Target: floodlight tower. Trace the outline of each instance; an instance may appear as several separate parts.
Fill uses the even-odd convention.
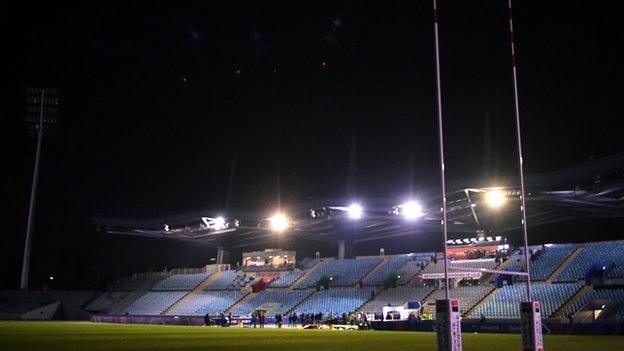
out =
[[[29,87],[27,90],[27,103],[25,120],[27,128],[33,133],[37,134],[37,140],[32,184],[30,198],[24,251],[20,285],[20,289],[28,289],[31,252],[32,234],[34,222],[34,216],[38,178],[42,146],[42,140],[44,132],[51,129],[57,122],[58,106],[58,89],[48,89]]]

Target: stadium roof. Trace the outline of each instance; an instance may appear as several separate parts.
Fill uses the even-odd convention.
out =
[[[354,243],[379,240],[422,232],[440,232],[440,198],[438,186],[421,190],[415,198],[422,207],[422,217],[409,220],[402,215],[401,204],[407,199],[387,198],[363,198],[358,202],[363,210],[361,218],[356,219],[349,217],[349,200],[333,198],[283,205],[283,212],[289,217],[289,228],[280,234],[271,228],[270,219],[273,213],[255,210],[233,209],[224,214],[222,210],[206,210],[146,220],[138,220],[103,217],[95,217],[92,224],[106,233],[178,240],[209,246],[225,245],[231,248],[240,248],[278,243],[286,236],[305,240],[334,242],[347,239]],[[548,173],[527,175],[527,225],[532,226],[561,222],[580,217],[624,217],[624,152],[579,165]],[[477,179],[469,179],[448,183],[447,188],[449,235],[464,237],[482,231],[506,232],[520,228],[520,192],[515,186],[517,179],[511,177],[497,181],[496,188]],[[496,192],[503,195],[505,203],[496,208],[488,205],[488,194]],[[215,225],[217,218],[224,221]]]

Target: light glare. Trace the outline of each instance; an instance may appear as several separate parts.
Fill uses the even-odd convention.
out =
[[[268,219],[269,220],[271,229],[278,232],[281,232],[287,229],[290,225],[289,220],[284,214],[279,213]]]
[[[488,190],[485,195],[485,200],[487,205],[492,208],[496,209],[501,207],[506,203],[507,199],[506,200],[506,195],[503,191],[496,189],[491,189],[493,190]]]
[[[361,218],[363,214],[363,210],[361,206],[358,204],[351,204],[347,209],[348,216],[353,219],[357,219]]]
[[[422,207],[418,202],[414,201],[409,201],[401,206],[401,213],[405,218],[410,219],[415,219],[419,218],[423,216],[423,211]]]

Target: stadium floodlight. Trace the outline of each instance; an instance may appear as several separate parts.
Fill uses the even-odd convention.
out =
[[[27,101],[25,121],[28,129],[37,139],[33,174],[28,213],[24,251],[20,284],[20,290],[28,290],[32,239],[34,223],[35,204],[38,184],[38,178],[43,135],[51,130],[57,124],[58,106],[59,102],[58,95],[58,89],[45,89],[32,87],[27,89],[26,103]]]
[[[207,228],[214,230],[222,230],[228,228],[229,224],[230,223],[227,223],[224,217],[220,216],[219,216],[215,218],[209,217],[201,217],[202,221],[206,227]]]
[[[214,229],[219,230],[224,229],[226,225],[225,219],[224,218],[219,216],[220,217],[215,218],[214,221]]]
[[[399,213],[407,219],[412,220],[417,219],[423,217],[424,213],[421,204],[416,201],[412,200],[405,203],[399,206]]]
[[[507,200],[505,192],[499,189],[489,189],[485,194],[485,201],[488,207],[495,209],[497,209],[501,207],[505,204]]]
[[[363,209],[360,204],[355,203],[350,205],[347,208],[347,213],[350,219],[360,219],[363,215]]]
[[[271,229],[278,232],[282,232],[287,229],[290,225],[290,221],[288,217],[282,213],[278,213],[268,219],[270,226]]]

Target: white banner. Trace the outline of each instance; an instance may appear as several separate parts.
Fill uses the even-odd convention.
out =
[[[470,278],[477,279],[481,277],[483,273],[479,272],[472,272],[456,271],[450,272],[449,270],[448,274],[448,278]],[[424,273],[421,275],[422,279],[444,279],[444,273]]]

